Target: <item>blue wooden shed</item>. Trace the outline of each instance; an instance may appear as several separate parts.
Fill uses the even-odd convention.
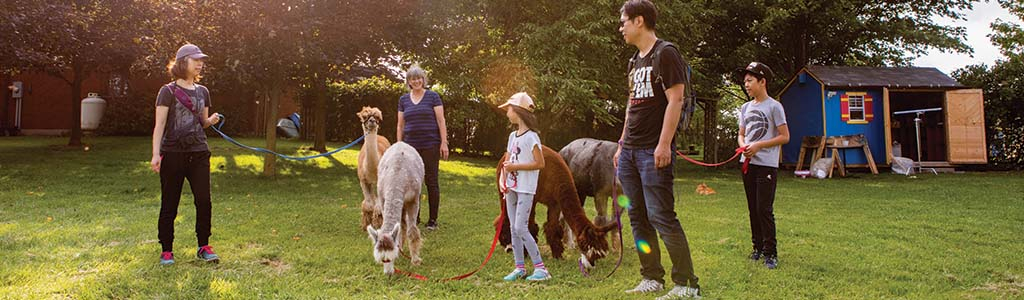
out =
[[[806,136],[836,136],[862,134],[866,137],[876,164],[890,165],[894,155],[918,160],[918,147],[920,147],[922,167],[949,167],[961,164],[987,164],[982,91],[978,89],[967,89],[957,81],[935,68],[909,67],[872,67],[816,66],[811,65],[800,70],[787,84],[777,97],[784,107],[791,136],[790,142],[783,146],[782,164],[795,164],[801,149],[801,139]],[[862,151],[845,151],[841,158],[850,166],[865,166],[868,162]]]

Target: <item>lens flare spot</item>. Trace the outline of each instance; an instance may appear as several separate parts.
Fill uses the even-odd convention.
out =
[[[618,205],[623,208],[629,208],[631,204],[631,201],[628,196],[624,195],[620,195],[617,200]]]
[[[637,244],[637,249],[645,254],[647,254],[651,253],[651,248],[648,242],[643,240],[639,240],[635,243]]]

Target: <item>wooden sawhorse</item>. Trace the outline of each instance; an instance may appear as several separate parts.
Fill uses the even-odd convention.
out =
[[[801,171],[805,157],[805,154],[809,154],[808,150],[813,150],[813,155],[810,159],[809,166],[812,166],[814,162],[824,154],[826,138],[820,136],[804,136],[802,139],[801,148],[799,153],[798,160],[796,167],[796,171]]]
[[[834,161],[833,166],[830,168],[828,177],[832,177],[833,170],[838,166],[840,176],[846,176],[846,171],[845,164],[839,156],[839,149],[861,149],[865,155],[869,167],[873,174],[879,174],[866,138],[863,134],[859,134],[855,135],[851,135],[828,137],[825,142],[825,147],[832,150],[830,151]]]

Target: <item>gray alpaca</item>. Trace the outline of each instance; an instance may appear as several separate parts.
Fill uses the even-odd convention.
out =
[[[369,224],[366,229],[373,244],[373,254],[376,262],[383,264],[385,274],[394,274],[394,261],[397,257],[404,241],[408,241],[412,265],[418,265],[423,261],[419,255],[422,244],[420,232],[416,225],[420,196],[424,175],[424,163],[416,150],[404,142],[399,142],[389,147],[384,154],[378,166],[378,179],[377,184],[378,194],[383,207],[383,219],[381,228],[375,229]]]
[[[567,163],[572,173],[581,204],[583,207],[587,196],[593,196],[597,216],[594,220],[595,225],[602,226],[613,223],[614,219],[609,213],[608,201],[613,195],[613,183],[615,193],[622,195],[621,184],[615,176],[615,169],[613,159],[617,146],[615,142],[586,138],[582,138],[573,141],[560,150],[559,154]],[[575,248],[574,235],[569,229],[566,238],[570,248]],[[614,206],[615,198],[611,200]],[[612,232],[614,236],[618,232]]]

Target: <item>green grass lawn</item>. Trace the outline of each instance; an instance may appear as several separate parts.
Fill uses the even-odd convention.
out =
[[[466,280],[440,283],[385,276],[372,259],[368,237],[359,227],[361,193],[355,176],[356,150],[345,150],[331,157],[305,162],[281,162],[277,178],[261,177],[263,158],[212,137],[213,246],[223,260],[218,266],[195,261],[194,206],[186,187],[176,222],[175,266],[158,266],[157,224],[160,179],[148,169],[149,137],[86,139],[91,151],[65,148],[66,138],[0,137],[0,299],[95,298],[496,298],[503,299],[632,298],[621,292],[639,282],[639,267],[628,225],[624,237],[627,245],[622,268],[605,282],[582,277],[576,269],[576,250],[567,250],[567,260],[552,260],[544,239],[539,242],[555,279],[541,283],[504,283],[500,278],[512,269],[511,255],[501,252],[480,272]],[[772,272],[746,259],[749,249],[749,224],[738,170],[705,169],[679,165],[676,183],[678,213],[688,236],[705,299],[871,299],[1024,298],[1024,178],[1022,173],[981,173],[922,175],[915,179],[897,175],[856,173],[849,178],[822,180],[781,176],[775,205],[781,266]],[[492,222],[498,211],[491,160],[457,158],[441,163],[441,230],[425,233],[424,265],[412,268],[406,259],[399,259],[397,267],[440,279],[470,271],[482,261],[493,235]],[[718,191],[716,195],[698,196],[693,189],[702,181]],[[614,262],[614,253],[593,272],[605,274]],[[302,143],[284,141],[280,148],[294,152]],[[261,145],[258,139],[243,139],[247,144]]]

